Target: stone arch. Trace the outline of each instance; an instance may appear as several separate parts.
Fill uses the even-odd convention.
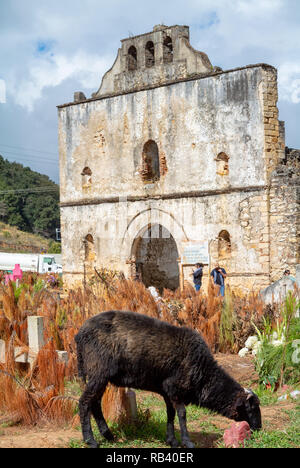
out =
[[[165,63],[169,63],[173,62],[173,45],[172,40],[170,36],[166,36],[163,42],[163,62]]]
[[[154,140],[148,140],[145,144],[143,148],[142,157],[142,161],[141,176],[144,183],[149,183],[154,182],[160,179],[160,162],[158,146]]]
[[[220,261],[229,259],[231,255],[231,240],[229,232],[227,230],[223,230],[219,233],[218,238],[218,260]]]
[[[128,50],[127,59],[127,67],[128,71],[133,71],[137,69],[137,50],[134,46],[130,46]]]
[[[155,51],[154,44],[152,41],[148,41],[146,44],[145,49],[145,64],[146,68],[150,68],[154,66],[155,64]]]
[[[181,255],[181,242],[190,240],[189,239],[182,224],[169,212],[160,208],[149,207],[137,213],[132,218],[127,225],[126,229],[122,238],[121,246],[122,258],[125,254],[127,260],[131,259],[132,251],[132,246],[135,238],[150,224],[161,224],[168,230],[173,237],[178,247],[179,255]]]
[[[182,224],[176,219],[174,215],[160,208],[155,208],[151,207],[136,213],[128,223],[121,242],[120,245],[120,257],[124,259],[124,264],[129,265],[127,274],[133,278],[140,277],[136,262],[136,257],[139,238],[143,237],[146,231],[152,225],[158,224],[168,231],[170,236],[173,238],[177,249],[178,258],[180,258],[183,252],[182,246],[184,241],[188,241],[189,239]]]

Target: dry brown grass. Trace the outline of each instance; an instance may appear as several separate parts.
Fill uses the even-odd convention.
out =
[[[28,425],[32,425],[42,422],[54,420],[59,423],[70,421],[74,414],[74,400],[64,397],[65,385],[65,364],[59,361],[55,348],[53,340],[50,340],[41,350],[38,354],[36,359],[30,369],[27,364],[20,364],[15,362],[13,348],[15,341],[11,338],[7,348],[6,359],[6,364],[0,365],[0,411],[6,415],[11,415],[12,419],[16,422]]]
[[[216,295],[213,285],[210,284],[207,294],[197,293],[192,286],[186,285],[183,292],[164,290],[162,301],[156,302],[150,293],[142,283],[121,279],[116,275],[112,275],[109,281],[100,277],[87,288],[71,291],[61,300],[58,294],[44,289],[37,291],[34,287],[34,277],[28,277],[25,287],[17,297],[11,284],[6,287],[0,286],[3,306],[0,316],[0,338],[6,340],[7,350],[7,359],[5,365],[0,366],[0,411],[25,424],[32,425],[45,420],[49,421],[64,422],[72,420],[77,401],[65,395],[65,379],[72,379],[77,373],[76,347],[74,338],[83,323],[90,317],[107,310],[128,310],[164,320],[177,326],[186,326],[195,329],[201,333],[212,351],[220,350],[220,324],[224,299]],[[34,364],[30,369],[24,365],[17,364],[14,360],[13,350],[14,346],[21,346],[23,351],[28,350],[27,315],[40,315],[44,317],[46,346],[40,351]],[[251,330],[251,320],[258,322],[264,313],[263,304],[254,295],[247,298],[231,297],[237,318],[235,332],[235,343],[239,344]],[[122,391],[117,394],[112,387],[104,397],[104,413],[111,414],[112,407],[118,412],[125,400]],[[58,361],[56,350],[67,350],[69,358],[67,366]]]

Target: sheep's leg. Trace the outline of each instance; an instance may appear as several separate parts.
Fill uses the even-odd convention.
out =
[[[93,399],[91,408],[93,416],[96,422],[100,432],[104,438],[105,438],[110,441],[114,440],[114,436],[113,435],[108,427],[103,415],[101,405],[101,401],[103,394],[105,390],[105,386],[101,391],[98,392],[96,398]]]
[[[98,445],[94,438],[91,425],[91,420],[92,402],[95,397],[95,390],[89,383],[87,387],[81,396],[79,402],[79,409],[80,419],[83,437],[84,441],[92,448],[97,448]]]
[[[181,437],[182,445],[187,448],[193,448],[195,447],[193,443],[191,441],[187,430],[186,421],[186,410],[184,404],[175,404],[175,407],[177,411],[180,427],[181,433]]]
[[[176,414],[175,410],[169,398],[165,395],[164,394],[164,399],[166,404],[167,412],[167,444],[171,446],[173,448],[175,448],[179,446],[179,444],[175,436],[174,425],[175,414]]]

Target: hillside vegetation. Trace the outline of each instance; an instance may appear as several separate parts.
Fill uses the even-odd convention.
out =
[[[25,167],[18,163],[11,163],[0,156],[0,221],[16,227],[23,231],[40,235],[47,238],[55,239],[56,229],[60,226],[59,203],[59,187],[45,175],[32,171],[29,167]]]
[[[7,252],[30,253],[60,253],[60,243],[56,242],[52,239],[48,239],[39,235],[19,230],[17,227],[13,226],[0,222],[0,252]]]

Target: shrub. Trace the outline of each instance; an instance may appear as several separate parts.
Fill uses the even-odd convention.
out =
[[[227,287],[224,300],[222,310],[220,325],[220,345],[221,351],[234,350],[235,347],[234,330],[236,328],[237,320],[235,310],[234,312],[233,298],[230,291]]]
[[[48,253],[51,254],[60,254],[61,252],[61,245],[60,243],[55,241],[51,241],[48,249]]]
[[[282,306],[280,318],[277,321],[275,326],[265,319],[264,324],[261,330],[257,330],[261,344],[256,357],[256,370],[258,371],[260,383],[264,385],[269,384],[273,388],[286,384],[293,384],[299,382],[300,378],[300,369],[297,349],[297,343],[300,347],[300,320],[297,316],[297,310],[299,310],[299,304],[293,294],[289,292]]]

